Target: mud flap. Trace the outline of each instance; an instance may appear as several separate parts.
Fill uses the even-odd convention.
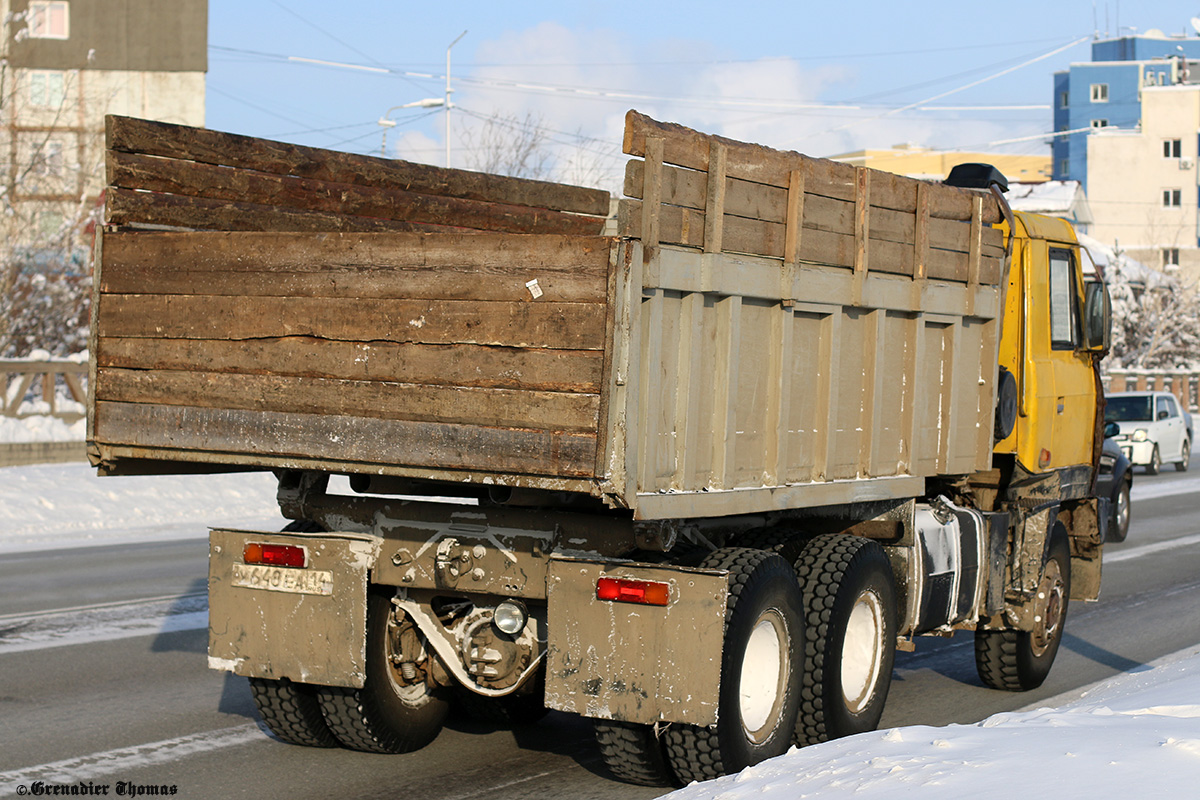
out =
[[[369,573],[378,552],[378,541],[368,535],[338,533],[288,534],[222,530],[210,531],[209,610],[209,667],[248,677],[291,680],[310,684],[362,688],[365,678],[366,598]],[[301,568],[246,564],[243,555],[247,543],[290,545],[304,549],[305,566]]]
[[[728,574],[723,571],[639,564],[618,565],[557,558],[550,563],[547,584],[549,633],[545,698],[547,707],[595,718],[639,723],[678,722],[707,726],[715,723],[717,718]],[[660,606],[598,600],[597,583],[601,577],[666,584],[669,588],[669,604]]]

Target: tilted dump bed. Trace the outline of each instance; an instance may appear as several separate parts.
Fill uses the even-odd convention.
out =
[[[93,461],[105,472],[295,468],[559,489],[599,495],[645,519],[705,516],[920,494],[926,477],[989,468],[1003,248],[996,201],[980,194],[708,136],[629,112],[624,150],[631,155],[616,236],[601,236],[610,201],[606,192],[338,153],[140,120],[110,118],[106,224],[97,247],[89,439]]]

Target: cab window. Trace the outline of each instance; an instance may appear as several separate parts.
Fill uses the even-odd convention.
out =
[[[1078,309],[1074,280],[1074,263],[1071,251],[1052,247],[1049,252],[1050,325],[1052,349],[1075,349],[1080,342]]]

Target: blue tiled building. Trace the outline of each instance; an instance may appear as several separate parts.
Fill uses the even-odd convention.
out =
[[[1054,180],[1076,180],[1087,188],[1087,138],[1092,128],[1111,127],[1133,130],[1138,127],[1142,114],[1142,87],[1200,82],[1200,70],[1194,62],[1200,59],[1200,38],[1184,36],[1167,36],[1154,31],[1145,34],[1093,41],[1091,62],[1073,63],[1068,70],[1054,73],[1053,115],[1055,132],[1072,131],[1069,135],[1057,136],[1052,140],[1052,172]]]

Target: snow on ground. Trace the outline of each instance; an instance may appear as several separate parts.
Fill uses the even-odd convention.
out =
[[[878,800],[912,797],[924,800],[1002,800],[1050,795],[1071,798],[1200,797],[1200,647],[1193,647],[1132,673],[1127,673],[1073,695],[1079,699],[1054,698],[1035,710],[995,715],[975,725],[913,726],[869,733],[793,751],[729,777],[690,786],[668,795],[671,800],[800,800],[804,798]]]
[[[128,477],[98,477],[95,470],[85,463],[72,463],[0,468],[0,553],[172,539],[206,537],[209,525],[278,530],[287,522],[280,516],[275,499],[276,479],[269,473]]]

